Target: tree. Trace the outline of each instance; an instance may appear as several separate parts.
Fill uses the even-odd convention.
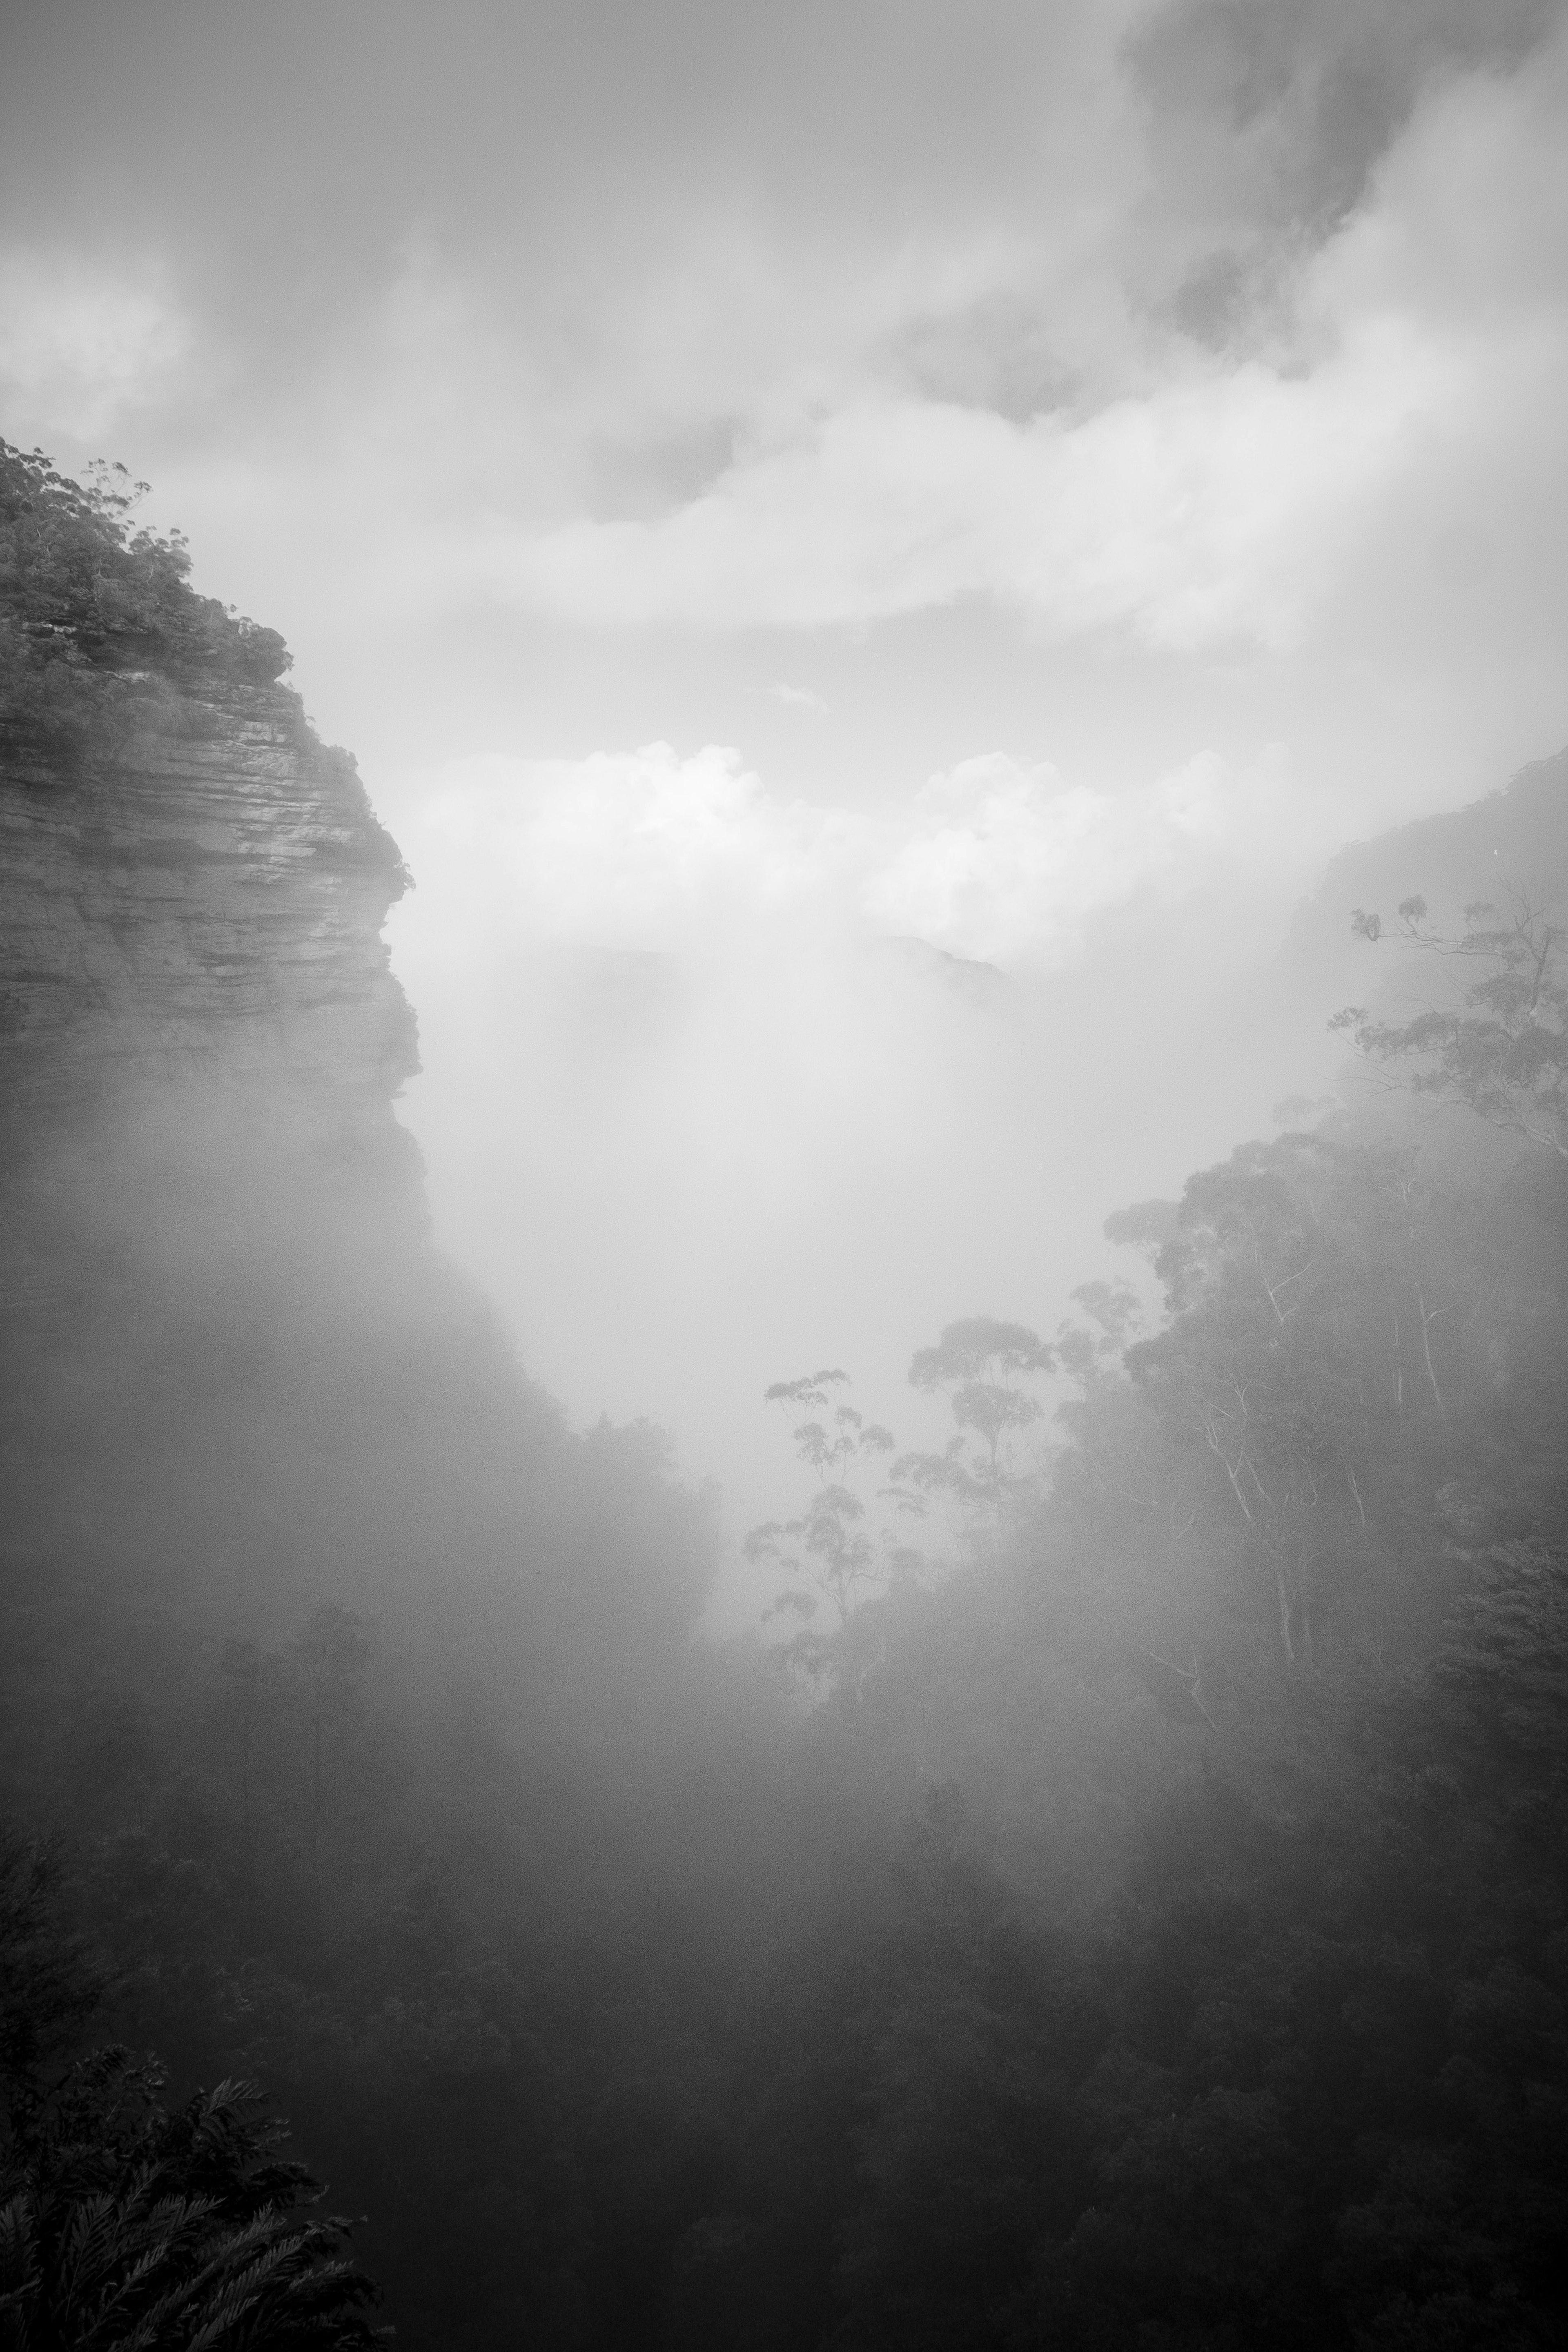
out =
[[[132,481],[123,467],[95,461],[85,487],[59,474],[41,450],[25,452],[0,439],[0,703],[5,736],[19,754],[68,761],[89,751],[110,754],[146,703],[162,690],[157,677],[189,683],[268,684],[286,671],[290,658],[280,636],[191,589],[189,551],[182,535],[132,528],[131,518],[148,485]]]
[[[254,1900],[257,1835],[258,1750],[279,1664],[254,1638],[228,1639],[220,1658],[224,1686],[220,1716],[232,1748],[235,1790],[239,1819],[238,1874],[244,1901],[247,1906]]]
[[[1033,1486],[1032,1478],[1017,1469],[1017,1442],[1022,1433],[1043,1418],[1044,1408],[1029,1383],[1054,1368],[1054,1353],[1029,1327],[977,1315],[947,1325],[935,1345],[915,1352],[908,1378],[917,1391],[947,1393],[959,1433],[942,1454],[911,1454],[894,1464],[894,1479],[924,1493],[948,1491],[970,1512],[987,1514],[1000,1541],[1009,1511]]]
[[[321,1832],[324,1815],[326,1748],[330,1736],[340,1733],[357,1696],[358,1686],[373,1653],[356,1613],[337,1603],[325,1603],[313,1613],[293,1647],[304,1689],[310,1758],[310,1789],[308,1811],[308,1852],[312,1876],[318,1873]]]
[[[70,2044],[104,1996],[108,1980],[81,1939],[62,1934],[57,1917],[60,1872],[58,1856],[39,1840],[0,1827],[0,2091],[9,2114],[42,2097],[43,2069],[60,2049]]]
[[[1142,1308],[1133,1286],[1122,1277],[1113,1281],[1097,1280],[1081,1284],[1069,1295],[1088,1318],[1088,1325],[1068,1318],[1058,1327],[1054,1350],[1059,1369],[1087,1394],[1114,1378],[1134,1328],[1142,1319]]]
[[[0,2352],[296,2352],[308,2345],[361,2352],[383,2339],[363,2316],[378,2291],[349,2256],[345,2222],[313,2214],[321,2190],[304,2165],[281,2154],[288,2130],[249,2083],[226,2082],[171,2112],[161,2104],[162,2068],[115,2045],[69,2059],[110,1982],[84,1943],[61,1927],[58,1863],[38,1842],[10,1833],[0,1841]]]
[[[347,2224],[310,2214],[321,2192],[305,2167],[279,2154],[288,2132],[250,2084],[225,2082],[171,2114],[158,2101],[162,2071],[118,2048],[91,2053],[43,2101],[16,2116],[0,2158],[0,2344],[18,2352],[91,2346],[94,2352],[295,2352],[308,2345],[358,2352],[384,2339],[363,2315],[377,2290],[347,2254]]]
[[[796,1456],[813,1472],[818,1483],[803,1513],[790,1521],[763,1523],[748,1532],[743,1549],[749,1562],[770,1562],[816,1588],[836,1607],[840,1631],[846,1625],[859,1595],[875,1580],[880,1567],[879,1553],[863,1528],[867,1506],[847,1481],[856,1467],[891,1453],[896,1443],[890,1432],[846,1403],[833,1403],[831,1391],[848,1385],[848,1374],[834,1367],[793,1381],[772,1384],[764,1393],[764,1402],[814,1415],[794,1426]],[[786,1610],[806,1618],[815,1612],[816,1601],[808,1594],[792,1591],[780,1595],[769,1615]],[[816,1645],[804,1637],[790,1646],[798,1657]]]
[[[1135,1382],[1170,1426],[1207,1454],[1252,1562],[1275,1594],[1280,1650],[1288,1663],[1312,1645],[1331,1567],[1353,1555],[1368,1533],[1364,1468],[1378,1419],[1405,1407],[1405,1368],[1412,1333],[1399,1323],[1412,1183],[1406,1155],[1345,1150],[1314,1136],[1241,1148],[1227,1163],[1192,1178],[1156,1261],[1172,1318],[1166,1329],[1128,1349],[1126,1361]],[[1417,1281],[1417,1325],[1429,1370],[1433,1308]]]
[[[1563,925],[1517,889],[1503,910],[1481,900],[1466,907],[1464,932],[1455,940],[1430,929],[1426,903],[1418,895],[1400,903],[1398,938],[1427,953],[1461,960],[1479,969],[1456,1005],[1430,1006],[1405,1024],[1373,1018],[1365,1007],[1349,1006],[1332,1018],[1330,1027],[1351,1031],[1357,1050],[1417,1094],[1464,1104],[1488,1122],[1568,1160],[1568,987],[1562,973]],[[1352,931],[1373,945],[1386,935],[1380,915],[1357,908],[1352,918]]]

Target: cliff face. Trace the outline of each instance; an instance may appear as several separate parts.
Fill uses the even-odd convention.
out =
[[[167,1670],[171,1608],[240,1631],[289,1631],[324,1597],[389,1614],[522,1591],[508,1639],[554,1640],[564,1657],[586,1615],[596,1677],[611,1652],[639,1672],[651,1622],[684,1635],[712,1567],[703,1513],[669,1486],[638,1432],[571,1440],[479,1301],[430,1245],[420,1161],[392,1106],[415,1061],[415,1026],[379,931],[407,878],[347,755],[321,745],[287,687],[282,640],[192,593],[181,543],[132,535],[109,482],[85,492],[0,443],[0,1658],[13,1646],[12,1728],[0,1690],[0,1759],[48,1749],[52,1661],[71,1652],[58,1615],[99,1625],[103,1654],[154,1681]],[[31,1730],[17,1730],[16,1677],[30,1691]],[[559,1664],[550,1685],[570,1711],[573,1678]]]
[[[192,593],[181,543],[134,536],[102,489],[85,493],[0,444],[0,1468],[10,1507],[0,1549],[27,1576],[96,1560],[113,1576],[210,1578],[226,1560],[236,1588],[370,1583],[401,1545],[410,1574],[437,1540],[431,1515],[412,1513],[405,1477],[437,1488],[421,1456],[448,1376],[517,1402],[517,1376],[493,1341],[453,1370],[441,1355],[476,1311],[428,1246],[418,1159],[392,1107],[416,1060],[414,1023],[379,932],[407,877],[347,754],[322,747],[279,674],[288,659],[280,639]]]
[[[406,881],[395,846],[376,822],[349,756],[321,745],[279,676],[289,661],[281,638],[192,591],[184,541],[132,530],[134,487],[103,467],[87,491],[0,442],[0,1093],[13,1145],[36,1155],[57,1120],[132,1107],[163,1086],[272,1096],[306,1121],[388,1134],[392,1096],[416,1066],[414,1019],[391,973],[380,927]]]
[[[281,685],[228,681],[216,690],[176,691],[150,676],[138,679],[112,745],[58,766],[37,755],[12,758],[0,772],[0,1059],[13,1104],[29,1121],[182,1078],[279,1087],[358,1123],[385,1118],[395,1091],[416,1066],[414,1022],[379,935],[388,908],[406,884],[395,846],[374,819],[351,758],[320,744],[306,723],[298,697]]]

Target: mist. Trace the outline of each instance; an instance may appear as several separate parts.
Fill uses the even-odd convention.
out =
[[[416,881],[391,933],[424,1040],[404,1115],[426,1156],[438,1232],[511,1319],[530,1367],[584,1422],[609,1409],[670,1426],[689,1475],[720,1479],[731,1538],[758,1509],[765,1454],[738,1400],[825,1349],[885,1396],[906,1350],[980,1300],[1053,1328],[1117,1198],[1160,1192],[1328,1078],[1306,1005],[1289,1070],[1265,1074],[1231,1024],[1340,845],[1489,791],[1562,739],[1562,45],[1553,11],[1254,11],[1194,7],[987,10],[983,29],[934,11],[744,29],[683,8],[654,37],[612,7],[437,40],[417,12],[289,19],[269,34],[220,9],[188,40],[161,16],[79,42],[70,12],[22,12],[13,89],[72,88],[72,184],[40,211],[34,153],[54,101],[20,106],[10,127],[3,378],[14,432],[77,468],[113,443],[154,485],[140,513],[191,531],[201,583],[285,622],[310,711],[356,752]],[[870,942],[903,939],[997,969],[1009,982],[967,1028],[918,985],[904,1019]],[[668,959],[667,1009],[618,1018],[590,968],[596,954]],[[158,153],[125,142],[137,104],[166,126]],[[184,203],[171,158],[209,191]]]
[[[400,1112],[430,1168],[438,1236],[506,1310],[525,1356],[577,1417],[651,1418],[672,1428],[689,1476],[720,1479],[732,1569],[744,1528],[771,1515],[794,1474],[763,1391],[823,1359],[849,1366],[862,1406],[912,1434],[937,1423],[903,1378],[912,1350],[975,1305],[1054,1331],[1077,1285],[1111,1270],[1100,1229],[1110,1200],[1173,1189],[1192,1162],[1262,1123],[1282,1092],[1279,1053],[1262,1054],[1240,1003],[1283,928],[1282,891],[1215,849],[1223,785],[1203,762],[1117,804],[1001,755],[931,780],[909,819],[777,802],[723,750],[684,760],[657,745],[627,758],[575,764],[478,762],[443,776],[405,840],[416,887],[393,916],[394,960],[420,1005],[422,1063]],[[1291,1083],[1317,1087],[1340,1055],[1307,1034]],[[1212,1058],[1191,1045],[1199,1026],[1227,1038]],[[728,1616],[745,1607],[732,1576],[717,1605]],[[1180,949],[1200,925],[1212,944],[1199,955]]]
[[[1568,691],[1567,25],[1559,0],[803,5],[142,5],[22,0],[0,37],[0,2346],[339,2352],[1433,2352],[1559,2342],[1568,1761]]]

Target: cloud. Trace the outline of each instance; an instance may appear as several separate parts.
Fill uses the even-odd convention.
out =
[[[1058,642],[1116,634],[1156,653],[1279,656],[1331,638],[1350,608],[1371,659],[1426,595],[1425,514],[1441,506],[1449,545],[1543,529],[1568,407],[1561,274],[1564,48],[1531,48],[1531,5],[1503,0],[1481,30],[1464,7],[1179,4],[996,13],[960,105],[942,70],[958,23],[931,11],[894,62],[858,33],[828,92],[793,35],[757,35],[788,98],[746,116],[748,164],[721,143],[676,142],[654,168],[630,122],[612,160],[579,123],[597,194],[513,216],[499,185],[472,219],[435,207],[388,228],[342,299],[208,306],[189,331],[155,275],[30,266],[6,341],[20,409],[96,436],[127,402],[168,394],[172,454],[125,453],[168,485],[199,538],[206,508],[367,614],[452,614],[484,601],[595,628],[674,623],[699,631],[861,625],[971,602],[997,605]],[[221,362],[226,390],[219,433],[175,415]],[[260,334],[285,337],[249,368],[192,341]],[[802,182],[796,115],[820,115],[822,172]],[[736,58],[725,49],[705,96],[669,99],[710,122]],[[1471,641],[1510,646],[1513,610],[1469,614]],[[892,72],[901,111],[867,125],[863,95]],[[1008,137],[1025,87],[1044,93],[1038,138]],[[1525,621],[1544,642],[1559,614]],[[894,202],[886,167],[906,152]]]
[[[797,708],[818,714],[826,714],[829,709],[826,699],[814,689],[777,682],[767,689],[771,698],[788,707]]]
[[[1149,186],[1135,212],[1134,276],[1149,296],[1166,300],[1192,333],[1221,346],[1255,331],[1254,311],[1267,310],[1280,276],[1365,205],[1377,171],[1421,104],[1468,75],[1472,90],[1524,65],[1563,16],[1563,0],[1495,0],[1480,10],[1463,0],[1377,0],[1350,7],[1333,0],[1167,0],[1133,30],[1123,55],[1147,105]]]
[[[534,762],[489,759],[455,763],[427,800],[408,845],[418,881],[427,879],[474,936],[480,929],[531,945],[567,944],[620,950],[771,955],[811,937],[916,936],[949,951],[1016,967],[1047,967],[1073,955],[1093,918],[1150,891],[1173,898],[1209,879],[1277,824],[1279,778],[1272,766],[1238,775],[1208,751],[1133,790],[1110,794],[1000,751],[973,757],[931,777],[896,816],[776,799],[731,748],[710,746],[685,758],[666,743],[629,752]]]
[[[457,763],[445,772],[424,809],[411,852],[416,877],[427,863],[473,902],[476,916],[528,940],[661,951],[746,941],[761,924],[813,922],[849,899],[869,848],[865,821],[850,813],[777,802],[733,749],[713,745],[684,757],[663,742],[628,752],[535,761],[488,758]]]
[[[169,387],[187,355],[191,334],[160,269],[152,265],[128,269],[106,268],[79,256],[18,247],[0,253],[0,394],[10,409],[47,415],[58,431],[89,439],[110,429],[132,408]]]
[[[1307,640],[1396,513],[1430,494],[1453,501],[1456,459],[1507,472],[1521,425],[1538,440],[1568,413],[1568,341],[1561,318],[1562,146],[1568,139],[1568,87],[1562,45],[1528,77],[1454,82],[1428,96],[1361,210],[1302,264],[1265,346],[1237,357],[1174,334],[1124,341],[1121,389],[1100,376],[1019,417],[977,401],[931,396],[889,362],[898,339],[842,358],[815,399],[755,405],[729,436],[729,457],[710,481],[659,515],[571,518],[500,538],[486,562],[500,595],[584,624],[679,623],[708,629],[864,624],[978,596],[1009,605],[1057,637],[1122,629],[1158,649],[1290,648]]]
[[[1149,398],[1117,402],[1079,423],[1047,415],[1019,426],[990,411],[870,396],[842,407],[795,439],[742,458],[704,496],[656,523],[574,521],[498,558],[492,577],[502,592],[582,623],[675,621],[712,629],[867,623],[984,594],[1019,606],[1053,633],[1068,635],[1124,624],[1158,646],[1291,643],[1341,539],[1394,457],[1431,374],[1424,352],[1384,349],[1359,355],[1310,389],[1258,366],[1173,384]]]
[[[1049,964],[1073,952],[1089,919],[1152,887],[1172,894],[1192,887],[1233,845],[1237,782],[1213,752],[1204,752],[1141,789],[1110,796],[1063,780],[1049,763],[1025,763],[1000,752],[970,759],[931,778],[913,800],[910,835],[869,879],[864,901],[868,913],[889,931],[912,933],[952,952],[1010,964]]]
[[[416,158],[380,136],[393,52],[337,11],[311,22],[339,80],[273,46],[294,122],[363,85],[333,184],[358,226],[346,240],[320,233],[340,198],[323,182],[289,180],[289,217],[311,221],[306,268],[265,200],[276,142],[237,157],[211,206],[191,206],[182,140],[210,135],[191,85],[175,136],[137,142],[138,235],[160,230],[167,262],[34,265],[3,312],[13,434],[104,448],[154,478],[153,512],[192,531],[205,583],[283,625],[316,707],[379,778],[411,770],[438,739],[441,702],[463,743],[685,740],[740,724],[731,715],[769,677],[830,686],[835,726],[790,730],[848,798],[997,739],[1050,742],[1029,677],[1063,673],[1050,647],[1088,646],[1055,740],[1085,742],[1102,696],[1107,757],[1136,705],[1140,739],[1124,772],[1151,772],[1209,739],[1244,759],[1262,736],[1293,741],[1305,790],[1410,805],[1473,790],[1560,736],[1568,522],[1563,44],[1530,47],[1535,0],[1129,0],[913,12],[891,54],[876,11],[836,27],[831,74],[808,18],[679,12],[695,48],[662,37],[631,85],[595,76],[493,152],[472,136],[486,41],[430,51],[430,132]],[[82,255],[100,250],[104,155],[79,125],[69,190]],[[736,645],[737,632],[844,633],[830,649]]]
[[[1192,1050],[1217,957],[1234,972],[1237,940],[1188,921],[1185,896],[1221,877],[1231,930],[1252,829],[1277,851],[1272,772],[1237,772],[1208,751],[1116,794],[1046,762],[991,751],[931,775],[900,810],[808,805],[771,792],[735,750],[656,745],[575,760],[454,761],[431,782],[403,835],[418,887],[393,915],[394,959],[420,1008],[426,1071],[411,1087],[406,1115],[427,1157],[442,1240],[507,1303],[530,1360],[581,1414],[658,1412],[681,1429],[694,1474],[722,1464],[734,1532],[773,1508],[760,1392],[806,1361],[826,1331],[871,1393],[900,1394],[910,1349],[954,1315],[998,1299],[1048,1328],[1095,1256],[1105,1200],[1159,1190],[1229,1139],[1235,1063]],[[1007,986],[956,988],[941,958],[885,951],[889,934],[1011,966]],[[1097,958],[1085,934],[1106,917],[1121,932]]]

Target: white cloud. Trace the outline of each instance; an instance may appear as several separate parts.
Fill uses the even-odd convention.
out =
[[[1047,415],[1019,425],[990,411],[889,396],[864,395],[777,446],[743,454],[711,489],[658,521],[573,521],[497,554],[492,577],[501,591],[581,622],[672,620],[710,628],[861,623],[985,594],[1016,605],[1055,635],[1125,625],[1153,645],[1183,650],[1231,642],[1289,646],[1361,535],[1370,501],[1400,484],[1416,428],[1453,415],[1471,388],[1464,357],[1393,320],[1367,320],[1314,375],[1289,375],[1257,361],[1234,369],[1205,365],[1148,394],[1117,401],[1081,420]]]
[[[631,752],[534,761],[489,758],[458,763],[446,772],[422,814],[410,853],[417,877],[426,865],[453,878],[467,900],[522,939],[634,950],[668,950],[747,938],[763,920],[805,921],[842,900],[867,858],[866,824],[847,813],[776,802],[732,749],[712,745],[686,757],[658,742]]]
[[[912,934],[955,953],[1021,967],[1051,965],[1072,954],[1092,918],[1152,890],[1169,898],[1198,885],[1276,822],[1274,770],[1237,776],[1207,751],[1133,791],[1110,794],[1002,752],[976,756],[931,778],[897,816],[776,800],[731,749],[711,746],[686,758],[658,743],[633,752],[532,762],[489,759],[456,763],[426,803],[408,846],[416,875],[461,914],[467,934],[502,932],[520,943],[770,955],[808,935]]]
[[[1292,736],[1326,709],[1320,661],[1352,664],[1361,681],[1321,773],[1346,773],[1386,709],[1414,766],[1433,762],[1414,725],[1435,708],[1429,738],[1474,737],[1438,789],[1557,732],[1564,598],[1553,551],[1568,521],[1568,313],[1563,281],[1568,88],[1562,45],[1519,71],[1436,81],[1346,226],[1249,310],[1240,355],[1205,351],[1131,291],[1152,204],[1170,215],[1165,292],[1212,247],[1202,186],[1172,189],[1099,34],[1052,92],[1049,139],[913,166],[907,209],[858,181],[843,201],[774,203],[760,186],[658,184],[612,221],[595,210],[525,245],[509,276],[495,246],[413,234],[308,367],[251,371],[266,396],[252,411],[235,367],[226,401],[162,456],[132,447],[229,592],[276,612],[301,646],[451,620],[489,601],[593,626],[672,623],[721,640],[746,627],[857,626],[963,603],[993,604],[1061,642],[1109,635],[1130,662],[1238,656],[1272,698],[1262,725]],[[65,272],[58,317],[12,304],[12,362],[99,386],[153,382],[179,320],[150,278],[127,295],[107,271],[84,295]],[[390,695],[380,683],[355,736],[367,749]],[[674,723],[657,698],[628,726]],[[43,432],[44,394],[14,410]],[[1450,709],[1462,659],[1468,722]]]
[[[754,399],[718,476],[663,513],[595,519],[584,513],[505,538],[489,551],[487,575],[501,595],[587,624],[672,621],[710,629],[865,623],[977,596],[997,599],[1061,637],[1116,627],[1163,650],[1296,646],[1324,621],[1406,508],[1433,497],[1453,504],[1479,464],[1507,475],[1522,432],[1561,458],[1568,404],[1568,339],[1562,310],[1568,82],[1562,51],[1520,80],[1477,78],[1441,90],[1391,156],[1369,206],[1303,267],[1276,346],[1237,361],[1181,341],[1122,341],[1121,383],[1082,377],[1070,403],[1018,417],[979,403],[931,396],[889,360],[898,336],[839,353],[809,396]],[[1026,261],[1014,257],[1015,298],[1030,292]],[[994,256],[991,279],[999,296],[1006,270]]]
[[[870,879],[865,898],[868,912],[889,931],[914,933],[950,951],[1010,963],[1048,963],[1072,951],[1088,919],[1152,887],[1175,892],[1193,884],[1229,844],[1235,827],[1228,803],[1236,783],[1214,754],[1205,752],[1138,791],[1110,796],[1065,782],[1048,763],[1026,764],[1000,752],[971,759],[932,778],[914,799],[910,835]]]
[[[777,682],[767,689],[770,697],[787,707],[798,708],[816,714],[825,714],[830,709],[826,699],[814,689]]]

